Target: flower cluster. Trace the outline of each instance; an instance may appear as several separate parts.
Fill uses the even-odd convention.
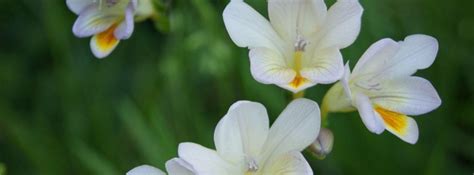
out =
[[[434,87],[428,80],[413,75],[419,70],[429,68],[434,61],[438,50],[437,40],[430,36],[419,34],[407,36],[403,41],[397,42],[391,39],[383,39],[370,46],[351,71],[347,60],[346,66],[340,50],[353,44],[360,32],[363,9],[358,0],[337,0],[329,9],[323,0],[268,0],[269,21],[242,0],[230,0],[223,13],[224,24],[232,41],[238,46],[248,48],[252,75],[259,83],[275,85],[300,95],[305,90],[318,84],[328,84],[335,83],[325,96],[322,103],[322,112],[316,102],[301,97],[293,100],[270,127],[266,109],[261,103],[240,101],[231,106],[228,112],[217,125],[214,133],[215,151],[194,143],[180,143],[177,157],[166,162],[166,169],[170,175],[276,175],[295,174],[310,175],[314,173],[301,152],[308,147],[318,157],[322,158],[331,152],[334,138],[333,133],[327,128],[321,128],[321,124],[326,120],[327,112],[345,112],[358,111],[363,123],[369,131],[378,134],[387,130],[406,142],[413,144],[417,142],[419,134],[417,123],[410,116],[425,114],[441,106],[441,100]],[[95,57],[102,58],[108,56],[118,44],[120,40],[128,39],[132,34],[135,21],[143,20],[153,14],[152,0],[65,0],[70,9],[79,16],[73,27],[74,34],[79,37],[92,37],[90,45]],[[166,173],[146,164],[128,171],[127,175],[160,175]]]

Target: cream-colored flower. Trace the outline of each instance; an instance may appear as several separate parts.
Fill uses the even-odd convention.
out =
[[[357,0],[339,0],[328,10],[323,0],[268,0],[268,11],[270,20],[266,19],[242,0],[232,0],[225,9],[223,15],[225,25],[230,36],[234,43],[240,47],[248,47],[252,74],[256,80],[264,84],[274,84],[296,93],[319,83],[326,84],[332,83],[340,79],[343,74],[343,62],[340,49],[347,47],[353,43],[360,31],[362,8]]]
[[[432,37],[424,35],[413,35],[406,37],[404,41],[396,42],[390,39],[382,39],[371,46],[360,59],[353,70],[352,75],[347,64],[345,74],[340,82],[334,85],[327,94],[323,102],[328,111],[337,112],[345,112],[357,109],[358,110],[363,122],[371,132],[378,134],[382,133],[385,129],[407,142],[413,144],[417,142],[418,136],[418,127],[414,119],[407,115],[419,115],[427,113],[437,108],[441,105],[441,100],[432,84],[427,80],[413,75],[418,69],[426,69],[434,62],[438,49],[438,44],[436,39]]]
[[[137,4],[137,0],[66,0],[69,9],[79,16],[73,27],[73,33],[79,38],[92,36],[90,44],[93,54],[98,58],[103,58],[109,55],[117,46],[120,40],[128,39],[132,35],[134,28],[134,15]]]

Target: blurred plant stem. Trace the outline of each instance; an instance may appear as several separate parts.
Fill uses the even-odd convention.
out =
[[[293,93],[293,99],[304,98],[305,93],[304,89],[303,91],[300,91],[296,93]]]
[[[2,163],[0,163],[0,175],[6,175],[7,170],[5,165]]]

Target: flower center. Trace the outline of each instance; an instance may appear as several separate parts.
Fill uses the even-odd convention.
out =
[[[307,79],[301,76],[300,71],[302,68],[302,61],[303,55],[305,51],[305,47],[309,44],[301,35],[298,35],[298,37],[295,43],[294,47],[293,64],[293,68],[296,72],[296,75],[294,79],[290,84],[292,87],[297,88],[301,86],[303,84],[308,81]]]
[[[247,169],[246,175],[248,174],[252,174],[258,171],[259,168],[258,165],[257,161],[252,157],[248,156],[246,156]]]
[[[111,8],[116,6],[122,2],[122,0],[93,0],[94,3],[98,4],[99,8],[100,9],[107,8]]]

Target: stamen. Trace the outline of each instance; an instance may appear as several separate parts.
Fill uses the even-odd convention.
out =
[[[305,51],[305,47],[310,43],[308,42],[300,35],[299,36],[298,34],[297,39],[294,46],[295,48],[295,52],[303,52]]]
[[[364,81],[366,82],[359,82],[355,83],[355,85],[361,88],[371,91],[380,91],[382,88],[380,84],[381,83],[374,82],[370,82]]]
[[[247,164],[247,172],[257,172],[259,168],[256,160],[253,158],[249,156],[247,156],[245,157]]]
[[[114,6],[119,3],[120,0],[92,0],[94,1],[92,2],[97,4],[98,2],[99,9],[100,11],[105,4],[105,7],[109,8],[113,6]]]

